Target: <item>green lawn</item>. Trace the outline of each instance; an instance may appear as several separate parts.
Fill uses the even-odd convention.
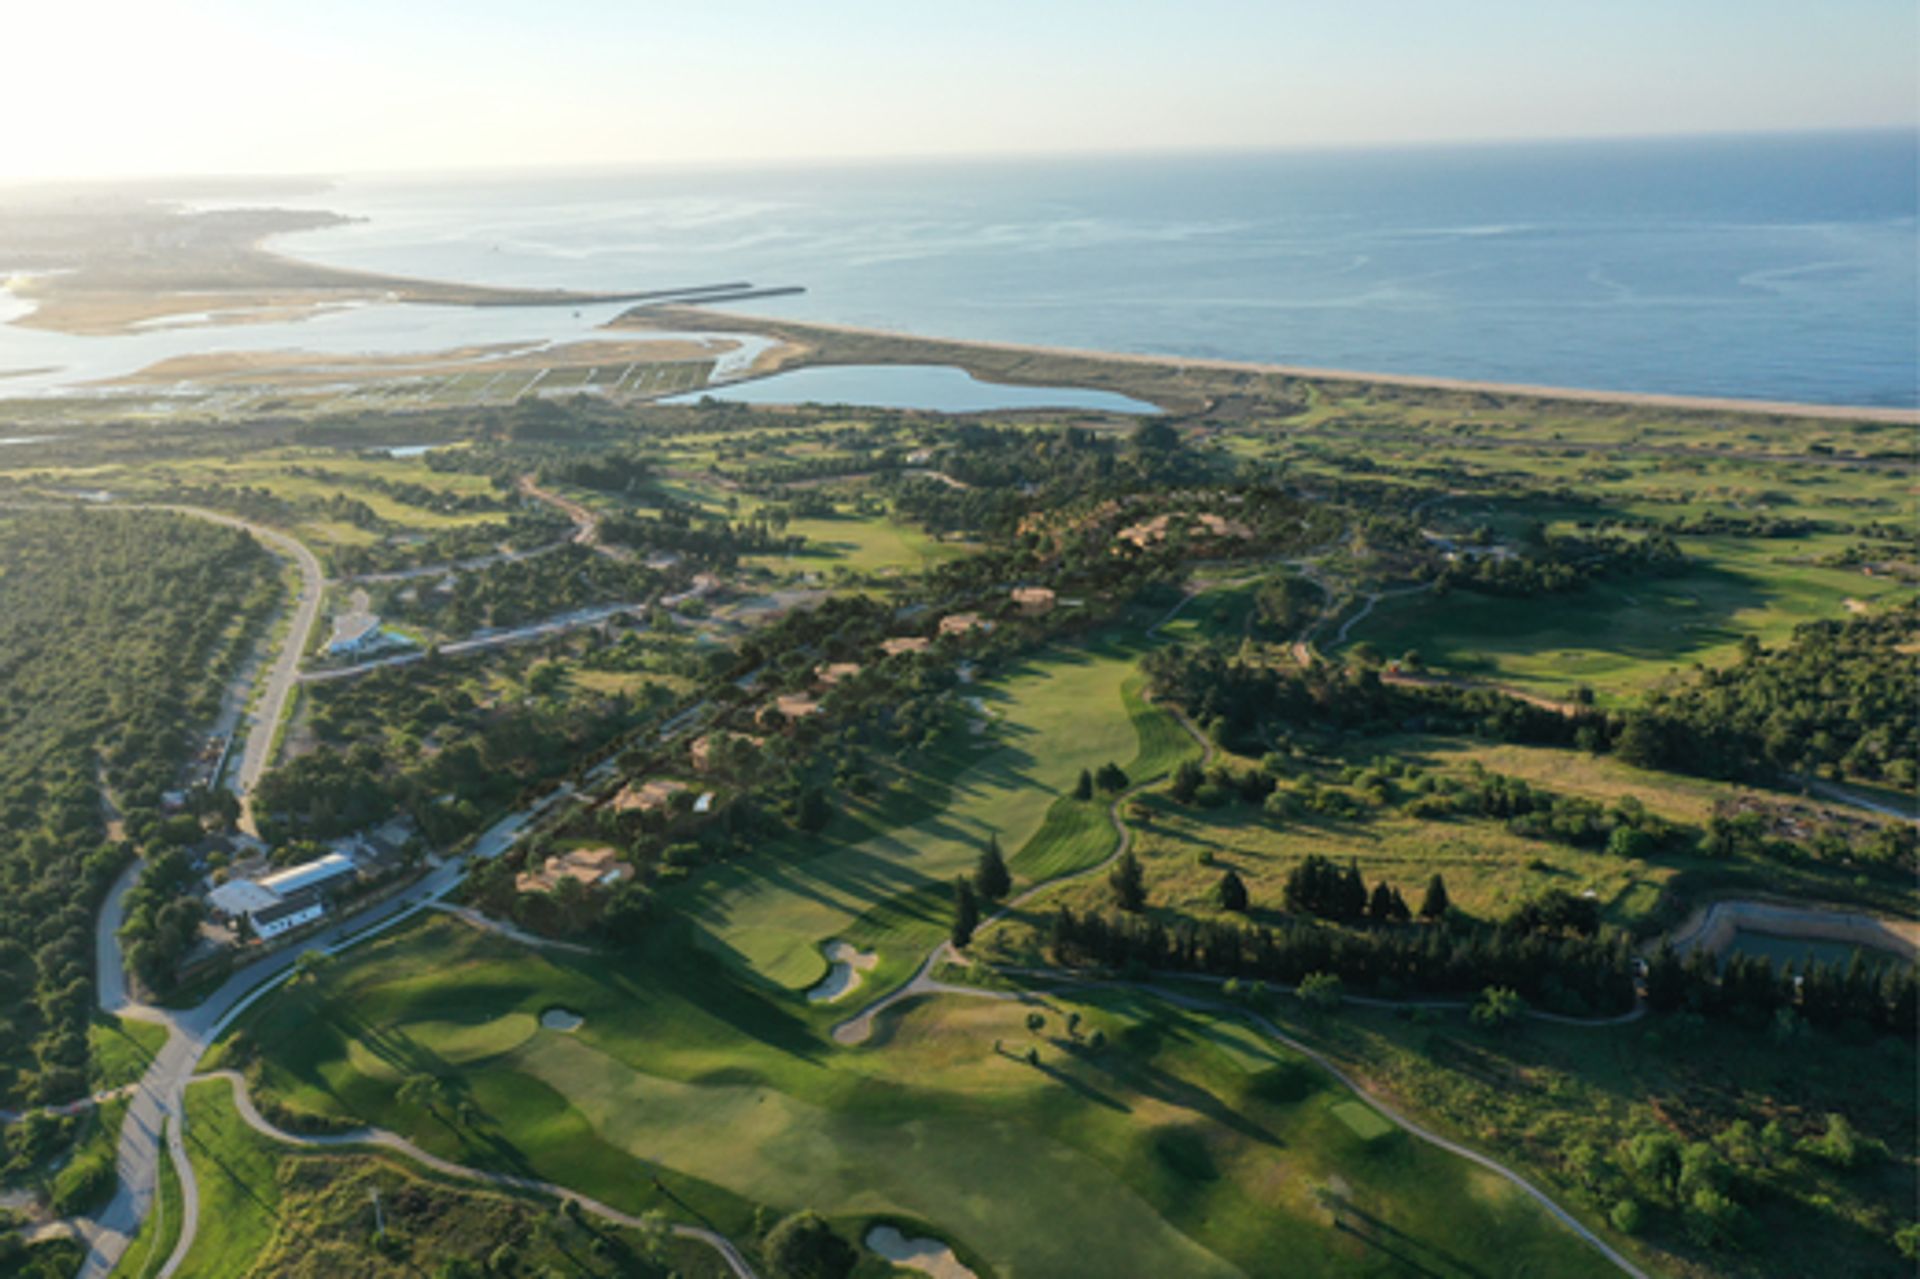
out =
[[[552,1200],[535,1195],[511,1194],[416,1169],[409,1161],[368,1152],[304,1152],[260,1136],[238,1119],[229,1082],[215,1079],[189,1087],[187,1137],[202,1200],[199,1227],[182,1275],[268,1279],[329,1279],[340,1274],[388,1279],[434,1274],[449,1257],[463,1257],[484,1265],[504,1245],[516,1256],[496,1273],[706,1279],[728,1274],[717,1254],[699,1243],[660,1239],[586,1218],[576,1224],[556,1214]],[[146,1270],[128,1267],[147,1252],[137,1241],[118,1273],[138,1277]],[[370,1245],[376,1222],[384,1224],[388,1242],[383,1250]],[[155,1267],[166,1255],[155,1249]]]
[[[273,1234],[280,1198],[277,1170],[281,1149],[243,1124],[232,1106],[232,1085],[223,1079],[190,1084],[186,1095],[184,1136],[197,1185],[199,1208],[196,1236],[181,1271],[198,1279],[236,1279],[249,1273],[254,1261]]]
[[[1580,591],[1526,599],[1494,597],[1457,589],[1443,598],[1427,593],[1384,600],[1348,635],[1349,642],[1369,641],[1390,657],[1415,649],[1434,671],[1512,685],[1552,697],[1566,698],[1578,684],[1588,684],[1608,700],[1629,701],[1671,672],[1731,663],[1746,635],[1772,645],[1786,639],[1798,623],[1847,617],[1844,600],[1885,601],[1909,596],[1912,592],[1847,570],[1781,563],[1767,544],[1726,538],[1691,540],[1686,544],[1696,563],[1679,576],[1605,580]]]
[[[183,1222],[180,1180],[170,1157],[160,1160],[160,1179],[154,1206],[143,1221],[130,1246],[113,1272],[114,1279],[148,1279],[159,1274],[177,1244]]]
[[[991,832],[1009,852],[1021,849],[1041,828],[1054,801],[1071,790],[1080,770],[1140,756],[1142,741],[1124,693],[1139,649],[1109,641],[1088,647],[1048,649],[1006,677],[968,693],[980,697],[994,715],[984,749],[933,781],[945,789],[933,810],[902,826],[885,822],[847,833],[856,818],[844,818],[819,841],[765,850],[748,864],[721,868],[673,897],[708,932],[712,949],[782,987],[805,988],[826,971],[818,945],[848,931],[855,921],[878,910],[900,928],[862,929],[858,944],[880,946],[884,963],[868,981],[882,988],[889,972],[910,964],[945,927],[946,911],[938,910],[938,923],[924,918],[955,875],[971,868]],[[1157,728],[1153,751],[1165,753],[1166,732]]]
[[[96,1092],[114,1089],[137,1081],[145,1072],[149,1063],[164,1045],[167,1037],[166,1028],[154,1023],[96,1012],[89,1027],[89,1058],[91,1065],[91,1086]]]
[[[280,994],[249,1019],[244,1032],[273,1090],[295,1106],[393,1126],[448,1157],[552,1177],[633,1211],[687,1204],[730,1232],[747,1230],[754,1206],[814,1207],[841,1220],[889,1213],[931,1223],[1001,1274],[1399,1274],[1403,1250],[1456,1257],[1488,1274],[1603,1275],[1606,1264],[1505,1184],[1399,1134],[1364,1140],[1336,1110],[1351,1094],[1248,1028],[1125,993],[1047,1002],[1042,1032],[1028,1032],[1022,1004],[961,998],[916,1001],[885,1021],[872,1047],[848,1052],[734,972],[684,948],[670,929],[644,954],[607,961],[539,956],[452,920],[431,919],[365,946],[313,990]],[[585,1016],[578,1032],[448,1037],[446,1026],[486,1027],[557,1004]],[[428,1112],[399,1104],[394,1079],[419,1070],[438,1074],[470,1110]],[[1079,1040],[1067,1039],[1067,1012],[1080,1014]],[[1085,1046],[1094,1029],[1106,1036],[1102,1051]]]
[[[916,572],[965,555],[972,549],[963,543],[939,541],[919,529],[884,517],[864,518],[850,515],[828,519],[792,519],[785,533],[806,537],[807,547],[794,555],[760,555],[743,557],[742,563],[784,573],[821,572],[841,567],[859,573]]]

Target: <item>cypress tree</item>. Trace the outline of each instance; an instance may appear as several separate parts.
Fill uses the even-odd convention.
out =
[[[1222,909],[1238,913],[1244,913],[1248,910],[1249,902],[1248,891],[1243,881],[1233,869],[1227,869],[1220,880],[1217,889],[1219,903]]]
[[[1367,914],[1370,919],[1376,922],[1388,922],[1393,916],[1392,891],[1386,881],[1382,880],[1375,887],[1368,902]]]
[[[1130,850],[1121,859],[1110,875],[1109,882],[1114,891],[1117,903],[1123,911],[1138,912],[1144,909],[1146,899],[1143,872],[1137,859]]]
[[[1349,866],[1340,879],[1334,918],[1350,921],[1361,919],[1365,913],[1368,901],[1368,894],[1357,866],[1357,860],[1350,859]]]
[[[969,945],[979,921],[979,906],[972,886],[963,876],[955,880],[955,916],[950,936],[953,945],[958,949],[964,949]]]
[[[1436,921],[1444,918],[1450,907],[1450,901],[1443,878],[1439,873],[1434,873],[1427,886],[1419,914],[1422,919]]]
[[[979,858],[974,875],[974,886],[980,897],[988,901],[996,901],[1006,896],[1011,887],[1011,878],[1003,857],[996,834],[990,833],[988,843]]]
[[[1072,793],[1074,799],[1084,801],[1091,799],[1093,794],[1093,780],[1090,771],[1084,768],[1080,772]]]

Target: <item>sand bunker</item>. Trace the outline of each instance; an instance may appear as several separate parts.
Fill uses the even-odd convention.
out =
[[[1856,912],[1789,905],[1785,903],[1747,900],[1723,900],[1695,910],[1669,937],[1681,953],[1698,948],[1717,955],[1728,948],[1741,931],[1785,939],[1830,942],[1887,952],[1913,963],[1920,955],[1920,925],[1912,921],[1883,918]]]
[[[822,949],[831,966],[828,975],[807,992],[808,1001],[815,1003],[828,1003],[839,999],[858,987],[863,979],[862,974],[873,969],[878,961],[877,952],[863,952],[845,941],[836,940],[824,945]]]
[[[865,1244],[872,1251],[896,1265],[922,1272],[937,1279],[977,1279],[976,1273],[961,1263],[949,1247],[938,1240],[924,1237],[908,1238],[893,1226],[876,1226],[865,1236]]]
[[[540,1024],[545,1028],[566,1033],[570,1033],[578,1029],[584,1022],[584,1017],[570,1010],[556,1007],[543,1011],[540,1017]]]

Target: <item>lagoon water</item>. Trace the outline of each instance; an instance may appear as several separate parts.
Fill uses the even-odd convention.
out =
[[[741,279],[806,286],[805,295],[743,302],[741,310],[954,337],[1566,386],[1868,405],[1920,405],[1920,218],[1915,133],[1875,133],[1226,155],[897,163],[754,170],[690,169],[425,180],[351,179],[302,202],[366,218],[358,224],[277,238],[276,250],[340,266],[480,283],[625,291]],[[429,350],[470,341],[571,338],[612,309],[363,307],[302,323],[150,330],[125,338],[67,338],[8,325],[0,290],[0,370],[66,366],[61,373],[8,378],[0,389],[25,393],[138,367],[145,357],[199,349]]]
[[[669,403],[693,403],[705,397],[728,402],[768,404],[839,404],[958,413],[1049,408],[1060,408],[1129,414],[1153,414],[1161,411],[1154,405],[1117,393],[1073,387],[1039,387],[1001,384],[978,380],[957,367],[906,365],[902,366],[827,366],[803,368],[731,386],[670,397]]]

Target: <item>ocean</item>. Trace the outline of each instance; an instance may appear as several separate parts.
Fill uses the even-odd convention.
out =
[[[406,275],[495,284],[621,290],[732,282],[804,286],[804,295],[742,303],[740,310],[942,336],[1576,387],[1878,406],[1920,405],[1920,135],[1903,131],[1379,150],[942,162],[345,180],[309,202],[366,219],[355,225],[277,238],[275,249],[316,261]]]

